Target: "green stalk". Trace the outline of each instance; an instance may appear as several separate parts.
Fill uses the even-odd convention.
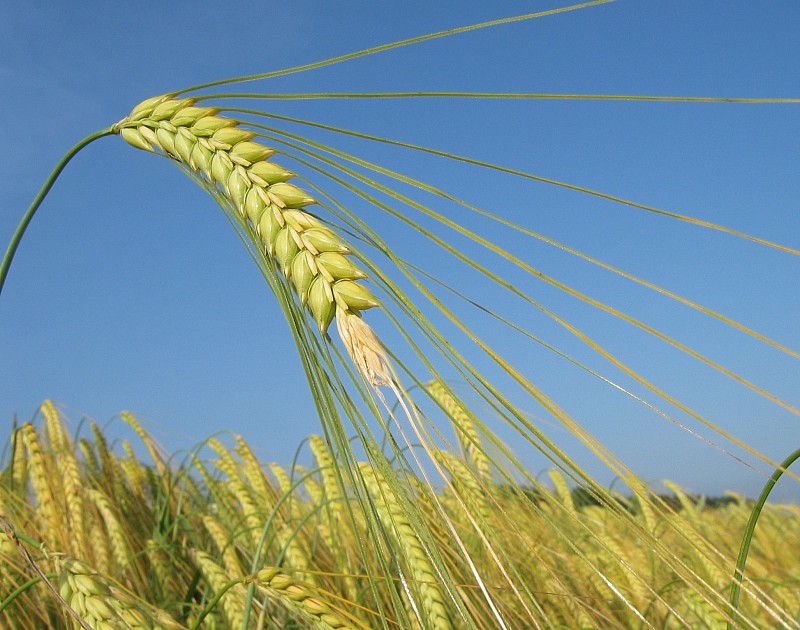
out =
[[[800,456],[800,449],[797,449],[775,470],[765,485],[752,511],[746,527],[740,550],[734,575],[734,581],[731,588],[730,601],[732,609],[731,618],[727,625],[728,630],[735,628],[742,580],[749,550],[757,521],[770,493],[780,477]]]
[[[28,226],[36,212],[59,176],[71,159],[82,149],[92,142],[102,137],[113,134],[112,128],[109,127],[93,133],[81,140],[75,145],[62,157],[41,188],[18,225],[4,256],[0,270],[0,294],[1,294],[10,266],[19,244]]]
[[[212,598],[201,612],[197,619],[192,624],[189,630],[197,630],[203,621],[219,602],[226,592],[238,584],[245,582],[249,578],[237,578],[224,585]]]
[[[4,600],[0,601],[0,614],[2,614],[9,605],[14,602],[15,599],[30,588],[41,581],[41,577],[35,577],[30,579],[18,587],[7,596]],[[57,577],[56,575],[51,577]]]

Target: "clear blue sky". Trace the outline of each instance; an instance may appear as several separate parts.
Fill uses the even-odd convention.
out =
[[[110,137],[96,143],[74,159],[39,211],[18,253],[0,302],[0,418],[26,420],[47,397],[59,403],[75,426],[86,415],[103,424],[121,410],[131,410],[170,451],[190,447],[218,430],[240,432],[264,459],[287,463],[304,437],[319,430],[287,326],[262,278],[213,201],[174,167]],[[81,137],[122,118],[145,97],[202,82],[293,66],[433,31],[559,6],[567,2],[260,2],[172,3],[149,9],[105,2],[28,2],[13,11],[7,3],[0,26],[0,76],[4,145],[0,158],[0,240],[4,249],[18,220],[58,158]],[[263,103],[262,108],[487,160],[721,224],[800,248],[800,106],[586,101],[317,101]],[[769,2],[619,0],[614,3],[434,41],[242,89],[282,92],[442,90],[745,97],[800,97],[800,6],[793,0]],[[800,349],[799,258],[545,185],[490,176],[474,169],[339,139],[340,146],[432,182],[484,207],[734,317],[795,350]],[[539,347],[512,339],[504,349],[532,379],[648,480],[671,479],[697,492],[758,492],[765,479],[616,394]],[[780,460],[800,444],[798,417],[688,364],[675,353],[529,279],[521,287],[609,346],[658,383],[766,454]],[[511,241],[507,245],[543,271],[642,318],[800,407],[799,362],[595,270],[543,245]],[[620,375],[552,323],[511,303],[508,312],[564,351],[615,379]],[[377,230],[392,236],[393,225],[365,209]],[[798,484],[783,484],[778,496],[798,498]],[[458,284],[458,273],[442,263],[443,278]],[[543,420],[553,436],[570,445],[564,433]],[[535,473],[546,465],[534,453],[528,461]]]

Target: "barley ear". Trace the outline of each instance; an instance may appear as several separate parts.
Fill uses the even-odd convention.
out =
[[[253,579],[256,584],[281,602],[286,609],[321,630],[329,628],[353,630],[366,627],[355,619],[348,616],[326,599],[320,591],[282,572],[278,568],[268,567],[258,572]]]
[[[434,400],[445,412],[449,417],[455,429],[457,438],[466,459],[477,471],[482,480],[487,481],[491,478],[491,463],[489,458],[483,450],[480,437],[475,419],[442,383],[438,381],[432,381],[425,385],[425,389]]]
[[[225,593],[219,601],[226,622],[232,628],[242,628],[244,621],[245,598],[246,592],[241,583],[230,585],[238,576],[230,576],[208,553],[195,549],[189,549],[189,556],[211,589],[212,595],[221,592]]]
[[[112,130],[136,148],[161,153],[191,170],[211,192],[226,199],[230,208],[247,227],[254,246],[275,263],[297,293],[301,304],[308,309],[323,335],[338,311],[356,313],[379,305],[378,301],[360,281],[367,275],[347,258],[351,251],[336,233],[301,208],[316,203],[315,199],[300,188],[286,181],[294,176],[291,172],[267,160],[276,151],[251,140],[258,134],[241,127],[240,121],[222,116],[218,108],[196,107],[193,99],[174,100],[166,96],[150,98],[136,106],[130,115],[113,126]]]
[[[86,630],[93,630],[91,626],[84,621],[78,611],[74,609],[69,601],[62,596],[59,589],[53,584],[16,535],[11,523],[0,517],[0,526],[6,539],[12,543],[28,565],[63,608],[65,612],[73,618],[77,624]]]
[[[89,567],[85,562],[72,558],[58,558],[56,564],[59,574],[59,595],[62,601],[66,601],[79,617],[82,626],[95,629],[118,628],[141,630],[156,628],[167,630],[178,630],[182,626],[164,611],[152,607],[119,588],[110,580]]]
[[[86,554],[89,550],[86,539],[84,485],[78,460],[71,440],[67,434],[60,415],[54,404],[48,400],[43,403],[40,409],[46,425],[52,451],[58,461],[58,465],[61,472],[63,496],[61,503],[63,508],[66,512],[66,519],[70,533],[69,539],[72,552],[78,554]]]
[[[417,597],[408,592],[409,603],[413,610],[413,616],[419,619],[420,623],[427,621],[430,628],[437,630],[448,630],[452,627],[439,584],[439,579],[426,550],[425,545],[416,532],[413,524],[407,517],[406,498],[398,495],[378,470],[374,469],[367,463],[360,463],[360,470],[383,527],[394,540],[396,547],[404,556],[413,580],[412,588]]]

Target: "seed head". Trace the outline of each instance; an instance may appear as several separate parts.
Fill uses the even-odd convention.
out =
[[[367,277],[348,257],[350,250],[338,235],[302,208],[317,202],[307,192],[286,181],[294,177],[293,173],[268,160],[276,151],[253,140],[259,134],[239,126],[239,121],[218,115],[220,110],[210,107],[198,107],[192,98],[178,99],[162,96],[149,99],[136,106],[130,115],[115,125],[115,129],[131,146],[153,152],[161,152],[201,175],[208,185],[224,195],[250,229],[256,245],[264,254],[276,261],[280,270],[296,291],[301,305],[309,309],[321,333],[325,334],[337,312],[347,313],[353,321],[360,321],[359,312],[380,305],[369,289],[357,282]],[[379,375],[378,361],[369,373]],[[364,323],[353,326],[371,331]],[[373,347],[381,349],[376,339]]]

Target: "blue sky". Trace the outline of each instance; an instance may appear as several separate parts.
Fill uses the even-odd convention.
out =
[[[264,459],[288,462],[305,436],[319,430],[289,332],[271,293],[216,205],[177,169],[110,137],[91,145],[71,163],[44,203],[22,243],[0,301],[0,418],[27,420],[47,397],[58,402],[76,427],[83,416],[105,423],[121,410],[131,410],[170,451],[190,447],[215,432],[229,430],[242,434]],[[302,64],[433,31],[559,6],[565,2],[443,2],[363,3],[343,2],[234,2],[225,10],[214,4],[174,2],[146,12],[104,2],[27,2],[0,22],[0,75],[6,151],[0,153],[0,239],[6,244],[18,220],[59,157],[80,138],[123,117],[143,98],[198,83]],[[798,158],[800,154],[798,106],[610,101],[480,101],[476,100],[266,101],[261,108],[474,157],[715,222],[796,248],[800,247]],[[450,37],[239,89],[280,92],[437,90],[790,98],[800,96],[798,4],[789,0],[768,3],[622,1]],[[729,315],[795,350],[800,349],[799,257],[550,186],[495,176],[480,170],[327,135],[324,140],[435,184],[469,201]],[[647,479],[672,479],[694,491],[716,493],[728,488],[754,495],[766,479],[755,472],[613,392],[545,350],[511,336],[497,341],[526,374]],[[519,285],[719,424],[779,461],[800,444],[798,417],[686,362],[672,350],[527,278]],[[654,325],[800,407],[798,362],[540,244],[512,237],[504,244],[541,270]],[[511,301],[503,307],[555,346],[614,379],[620,375],[547,319]],[[365,219],[402,248],[404,235],[394,223],[365,207]],[[533,408],[530,415],[571,448],[568,436]],[[447,283],[460,283],[457,267],[444,261],[437,267]],[[777,495],[798,498],[798,484],[783,482]],[[540,457],[521,454],[535,472],[545,467]],[[613,482],[588,458],[585,465],[607,483]],[[427,255],[423,245],[410,245],[409,255]]]

